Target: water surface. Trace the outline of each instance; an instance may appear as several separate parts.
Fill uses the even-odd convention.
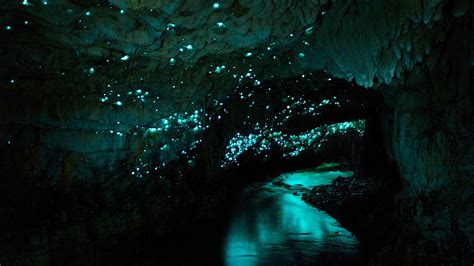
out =
[[[301,200],[301,192],[316,185],[329,183],[338,176],[348,177],[352,174],[348,172],[330,171],[332,172],[298,172],[283,174],[272,180],[254,184],[244,190],[241,195],[231,218],[231,223],[225,239],[223,255],[226,265],[325,265],[329,263],[333,265],[351,265],[358,256],[358,242],[352,234],[340,226],[336,220],[323,211],[318,210]]]
[[[214,222],[202,221],[190,221],[186,231],[172,232],[156,237],[152,234],[126,239],[116,242],[103,242],[91,256],[77,255],[73,256],[69,253],[70,247],[65,246],[65,251],[58,251],[59,257],[51,264],[62,265],[92,265],[226,265],[232,266],[277,265],[321,265],[326,266],[355,265],[359,264],[358,242],[348,231],[341,227],[337,221],[326,213],[310,206],[301,200],[301,193],[315,185],[326,184],[338,176],[350,176],[351,172],[294,172],[281,175],[268,181],[254,183],[243,190],[233,206],[229,206],[229,213]]]

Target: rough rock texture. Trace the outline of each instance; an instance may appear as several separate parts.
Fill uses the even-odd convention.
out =
[[[366,176],[362,178],[355,175],[348,178],[336,178],[331,184],[314,187],[312,190],[304,192],[302,199],[313,206],[325,211],[340,221],[342,225],[353,233],[361,243],[361,256],[364,258],[372,258],[380,249],[386,245],[388,240],[387,235],[391,233],[396,226],[396,219],[394,219],[394,212],[393,195],[399,192],[398,180],[380,177],[372,177]],[[391,263],[388,259],[387,262],[380,261],[377,263]]]
[[[64,201],[63,197],[49,197],[40,191],[54,190],[65,197],[75,191],[68,202],[74,206],[89,206],[98,202],[113,202],[118,209],[136,209],[120,202],[116,198],[138,197],[135,182],[122,178],[120,173],[143,175],[142,168],[166,168],[162,164],[172,162],[183,153],[190,154],[196,143],[206,138],[205,129],[210,119],[203,113],[225,101],[227,96],[240,88],[259,87],[262,80],[300,76],[311,71],[324,71],[332,76],[347,79],[363,86],[381,89],[388,107],[383,115],[387,151],[398,166],[404,189],[397,202],[402,243],[393,242],[378,259],[385,263],[391,255],[406,258],[406,265],[444,258],[446,263],[467,263],[474,246],[473,188],[472,184],[474,148],[473,142],[472,35],[472,3],[466,0],[334,1],[221,1],[217,7],[212,2],[188,0],[176,1],[116,0],[1,1],[0,88],[1,170],[9,175],[2,178],[3,202],[15,202],[27,211],[18,214],[22,221],[29,218],[36,205]],[[164,191],[159,197],[157,209],[167,209],[172,188],[183,183],[179,174],[171,181],[156,181]],[[65,211],[53,219],[68,222],[75,219]],[[134,216],[125,216],[119,225],[133,227]],[[84,235],[98,233],[85,226],[79,230]],[[37,200],[25,202],[18,196],[26,194]],[[41,237],[33,242],[40,246],[48,241]],[[158,131],[169,124],[173,124],[173,130]],[[89,183],[98,184],[95,191],[90,191]],[[144,199],[140,209],[146,209],[147,203]],[[77,209],[89,212],[90,207]],[[198,111],[198,117],[189,117]],[[179,119],[190,120],[182,124]],[[152,216],[154,211],[144,211]]]
[[[424,68],[418,72],[410,73],[404,86],[383,88],[390,109],[384,114],[385,134],[389,153],[397,163],[405,186],[404,190],[397,198],[400,207],[401,227],[401,239],[412,238],[414,230],[419,240],[413,246],[400,243],[395,244],[403,253],[410,254],[406,258],[406,263],[422,263],[469,264],[473,259],[473,205],[474,189],[472,185],[474,152],[473,138],[474,130],[473,122],[472,73],[472,30],[469,26],[468,18],[456,19],[448,36],[448,40],[440,52],[440,58],[436,66],[430,69]]]

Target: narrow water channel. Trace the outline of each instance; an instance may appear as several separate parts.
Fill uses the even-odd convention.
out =
[[[319,172],[303,171],[283,174],[275,178],[251,184],[241,191],[230,210],[224,217],[214,223],[195,224],[186,231],[172,233],[158,238],[142,239],[135,241],[122,241],[115,245],[103,245],[93,263],[79,263],[78,265],[194,265],[238,266],[319,265],[323,266],[360,265],[359,244],[355,237],[345,229],[341,227],[337,221],[326,213],[307,204],[301,200],[301,192],[316,185],[329,183],[338,176],[349,177],[352,172]],[[67,265],[69,258],[65,258],[56,265]]]
[[[314,186],[329,183],[338,176],[348,177],[352,174],[348,172],[314,172],[307,171],[283,174],[270,181],[256,183],[246,188],[242,193],[234,209],[224,243],[223,257],[226,265],[232,266],[238,265],[352,265],[358,262],[358,242],[354,236],[340,225],[337,221],[326,213],[307,204],[301,200],[301,192]]]

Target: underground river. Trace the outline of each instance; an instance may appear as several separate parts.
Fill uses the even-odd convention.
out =
[[[213,223],[193,223],[186,232],[174,233],[157,238],[150,234],[137,240],[121,240],[118,245],[108,243],[100,246],[97,255],[84,263],[102,265],[226,265],[230,266],[277,265],[359,265],[360,261],[357,239],[324,211],[320,211],[301,200],[301,193],[317,185],[328,184],[338,176],[349,177],[351,172],[328,171],[324,172],[306,171],[298,171],[279,175],[274,178],[256,182],[246,186],[237,196],[227,215]],[[67,264],[69,257],[63,261],[55,261],[59,264]],[[84,261],[83,256],[79,260]]]
[[[352,234],[340,226],[336,220],[323,211],[318,210],[301,200],[301,193],[305,190],[317,185],[327,184],[339,176],[348,177],[352,172],[341,172],[337,171],[321,172],[303,171],[283,174],[272,180],[255,183],[243,190],[232,214],[229,227],[223,245],[223,257],[226,265],[232,266],[239,265],[352,265],[358,261],[358,242]]]

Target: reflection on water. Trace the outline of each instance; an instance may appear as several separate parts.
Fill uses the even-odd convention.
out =
[[[283,183],[294,186],[295,185],[301,185],[305,187],[310,189],[315,186],[319,185],[328,184],[337,177],[340,176],[344,177],[348,177],[352,176],[353,172],[349,171],[342,172],[340,171],[327,171],[323,172],[309,171],[302,171],[298,172],[287,173],[282,175],[276,180],[281,180]]]
[[[48,262],[43,261],[35,264],[69,265],[220,265],[241,266],[264,265],[352,265],[359,264],[358,243],[352,235],[344,229],[330,216],[304,203],[299,196],[303,190],[314,185],[328,183],[338,175],[347,176],[351,173],[331,172],[318,173],[310,172],[301,172],[281,175],[273,180],[254,184],[244,190],[230,215],[210,223],[206,221],[187,221],[185,231],[173,232],[163,235],[146,234],[135,237],[126,235],[122,238],[101,241],[84,247],[67,243],[61,248],[46,254]],[[16,264],[0,262],[7,265]]]
[[[226,265],[311,265],[324,264],[321,260],[330,256],[358,256],[358,242],[348,231],[341,227],[336,220],[323,211],[319,211],[302,201],[299,193],[302,189],[309,188],[315,185],[328,183],[338,176],[350,176],[349,172],[298,172],[300,173],[285,174],[272,181],[255,184],[244,191],[241,196],[241,200],[235,210],[224,246],[224,257]]]

